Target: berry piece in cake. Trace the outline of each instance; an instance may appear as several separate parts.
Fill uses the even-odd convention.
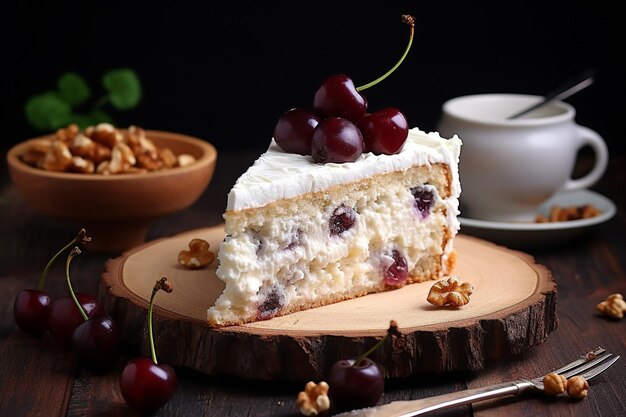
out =
[[[397,249],[393,249],[388,260],[387,258],[384,263],[383,276],[385,284],[392,286],[397,286],[403,284],[408,279],[408,268],[406,260]]]
[[[270,319],[278,314],[285,304],[285,296],[284,291],[281,287],[277,286],[273,286],[269,292],[263,297],[259,305],[257,315],[258,320],[266,320]]]
[[[352,228],[356,221],[356,212],[353,208],[349,207],[342,203],[341,205],[336,208],[330,218],[329,223],[330,235],[333,236],[341,235],[344,232]]]
[[[426,218],[430,214],[431,210],[435,203],[436,199],[434,188],[429,186],[420,186],[409,189],[414,198],[415,202],[415,206],[417,210],[420,214],[422,218]]]

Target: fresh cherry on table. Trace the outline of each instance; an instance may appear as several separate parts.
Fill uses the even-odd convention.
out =
[[[49,323],[50,336],[62,347],[66,349],[70,349],[72,345],[72,336],[77,327],[86,321],[85,320],[71,296],[66,296],[58,299],[53,302],[50,310]],[[82,293],[76,293],[75,296],[80,304],[86,316],[91,317],[104,314],[104,308],[93,295]]]
[[[81,229],[75,238],[55,254],[49,261],[45,267],[40,278],[37,289],[25,289],[19,292],[14,303],[14,318],[16,323],[21,330],[34,336],[38,336],[49,330],[49,323],[53,302],[48,292],[44,290],[46,278],[49,270],[58,257],[66,250],[76,243],[86,244],[91,241],[91,238],[87,237],[84,229]]]
[[[129,361],[124,368],[120,380],[120,386],[123,397],[130,407],[138,411],[145,413],[151,413],[155,412],[167,403],[174,393],[176,386],[176,375],[174,369],[170,366],[166,364],[155,364],[152,359],[144,357],[138,357]]]
[[[144,413],[154,413],[168,402],[174,393],[177,383],[176,373],[172,367],[166,364],[159,364],[157,360],[152,325],[152,319],[154,300],[156,294],[160,289],[171,293],[172,287],[168,280],[164,277],[156,282],[151,294],[148,311],[148,332],[152,358],[137,357],[131,360],[125,365],[120,377],[120,387],[122,395],[129,406],[135,410]]]
[[[372,360],[368,358],[362,358],[357,364],[355,359],[343,360],[337,361],[332,367],[328,383],[330,388],[329,393],[334,404],[341,409],[348,410],[373,406],[377,404],[381,397],[384,391],[384,379],[380,370],[376,363]]]
[[[106,371],[112,367],[118,359],[121,348],[121,338],[119,328],[113,319],[107,315],[96,315],[79,325],[74,332],[72,338],[72,347],[81,364],[93,371],[98,372]]]
[[[384,391],[384,378],[380,369],[376,363],[367,357],[385,343],[389,336],[400,336],[397,323],[392,320],[385,336],[369,350],[356,359],[347,359],[336,361],[331,369],[328,381],[329,387],[329,395],[332,401],[339,409],[348,410],[374,406],[378,403]]]
[[[79,247],[74,247],[70,252],[67,258],[65,269],[66,279],[70,296],[82,322],[78,324],[70,335],[70,341],[74,352],[81,364],[94,371],[105,371],[113,365],[119,354],[121,346],[120,333],[114,321],[102,312],[97,314],[90,318],[85,311],[73,289],[69,272],[71,262],[75,256],[81,253]],[[74,313],[66,313],[72,318]],[[71,329],[65,326],[64,331]]]
[[[14,304],[14,318],[16,323],[21,330],[34,336],[40,336],[48,330],[48,322],[52,301],[49,293],[43,290],[33,289],[26,289],[20,291],[16,297]]]

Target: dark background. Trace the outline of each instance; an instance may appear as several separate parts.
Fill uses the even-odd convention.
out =
[[[411,125],[434,131],[443,101],[459,95],[489,92],[505,92],[542,94],[588,68],[596,69],[596,83],[566,101],[577,107],[577,121],[601,133],[613,154],[624,154],[624,99],[626,91],[624,57],[625,19],[619,2],[577,1],[542,2],[390,1],[336,1],[210,2],[166,2],[88,1],[79,3],[22,1],[3,6],[2,17],[3,43],[1,123],[1,149],[40,133],[29,126],[22,110],[28,97],[54,88],[59,75],[72,70],[84,76],[96,94],[100,88],[100,78],[105,71],[121,67],[133,67],[141,78],[144,94],[138,108],[122,113],[109,109],[119,127],[135,124],[150,129],[170,130],[201,137],[214,143],[219,150],[266,149],[278,115],[294,106],[310,106],[315,89],[328,74],[343,72],[351,76],[357,85],[365,84],[387,71],[403,53],[408,39],[408,27],[401,23],[400,14],[413,14],[416,19],[415,38],[409,55],[394,74],[380,84],[365,91],[371,111],[392,105],[404,111]]]

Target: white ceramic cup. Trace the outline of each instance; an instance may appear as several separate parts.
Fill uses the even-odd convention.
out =
[[[575,124],[575,109],[569,104],[559,101],[552,102],[517,119],[506,118],[540,101],[540,96],[516,94],[478,94],[451,99],[444,103],[437,129],[442,135],[449,137],[456,133],[463,141],[459,166],[462,193],[460,199],[464,217],[494,221],[534,221],[539,206],[559,191],[587,188],[599,180],[605,171],[608,163],[608,152],[606,144],[600,135],[588,128]],[[591,171],[581,178],[571,179],[579,149],[587,145],[595,152],[595,162]]]

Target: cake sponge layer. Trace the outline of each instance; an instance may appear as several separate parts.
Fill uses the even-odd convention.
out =
[[[260,207],[227,211],[225,215],[227,236],[220,247],[217,275],[226,283],[224,292],[208,311],[208,322],[215,327],[261,320],[376,292],[393,289],[410,283],[439,278],[450,271],[453,262],[452,241],[458,230],[458,180],[448,163],[420,163],[401,170],[382,173],[344,184],[333,185],[325,189],[279,200]]]

